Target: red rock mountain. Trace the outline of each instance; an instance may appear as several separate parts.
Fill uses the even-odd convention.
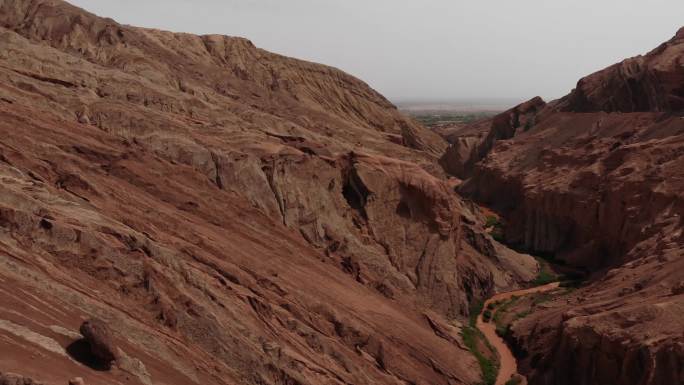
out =
[[[586,269],[592,273],[584,285],[570,295],[545,304],[543,309],[515,323],[510,338],[522,359],[522,369],[533,385],[582,385],[603,384],[626,385],[684,384],[684,198],[684,32],[680,31],[675,37],[648,54],[627,60],[582,79],[568,96],[547,104],[535,99],[502,114],[491,121],[455,134],[442,162],[450,172],[467,179],[459,188],[461,193],[497,208],[507,220],[505,235],[507,242],[529,251],[555,256],[557,260]]]
[[[480,209],[456,196],[438,162],[448,144],[443,139],[400,114],[392,104],[361,81],[336,69],[265,52],[244,39],[221,36],[197,36],[120,25],[57,0],[0,0],[0,307],[0,372],[15,372],[48,384],[61,384],[78,375],[89,384],[473,384],[480,382],[480,367],[464,346],[459,331],[471,303],[534,278],[539,266],[531,257],[514,252],[497,243],[484,230]]]

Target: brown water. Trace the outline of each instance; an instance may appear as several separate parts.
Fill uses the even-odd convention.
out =
[[[479,330],[483,333],[485,337],[498,353],[500,358],[500,368],[495,385],[504,385],[517,371],[517,362],[511,351],[503,339],[496,334],[496,325],[492,322],[483,322],[483,314],[489,303],[508,299],[513,296],[518,296],[549,291],[559,287],[559,283],[557,282],[531,288],[497,294],[492,297],[485,302],[482,312],[478,316],[476,325]]]

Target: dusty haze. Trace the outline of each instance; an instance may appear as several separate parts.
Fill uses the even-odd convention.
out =
[[[627,57],[643,53],[668,38],[681,26],[684,2],[677,0],[638,1],[634,0],[558,1],[529,0],[512,2],[430,0],[418,1],[394,0],[359,0],[337,1],[303,0],[196,0],[148,0],[143,2],[135,0],[73,0],[74,4],[124,23],[200,34],[213,33],[248,37],[261,48],[338,67],[362,79],[393,100],[482,98],[499,97],[521,99],[536,95],[551,98],[565,94],[573,87],[578,78]]]
[[[401,384],[464,385],[525,383],[531,385],[684,385],[684,32],[662,17],[621,0],[615,9],[539,11],[535,8],[500,9],[503,1],[489,1],[490,13],[437,7],[345,8],[264,1],[229,7],[138,1],[149,10],[117,4],[114,10],[90,9],[122,21],[167,29],[242,35],[267,48],[332,64],[365,79],[416,117],[408,118],[365,82],[335,68],[258,49],[246,38],[182,33],[122,25],[58,0],[0,0],[0,384],[47,385],[234,385],[392,385]],[[520,104],[506,96],[538,93],[549,99],[581,79],[576,89],[553,103],[536,96]],[[677,5],[650,1],[650,7],[681,15]],[[567,75],[584,67],[603,67],[608,59],[617,63],[599,71]],[[407,108],[407,100],[423,99],[418,108]],[[664,39],[645,46],[663,28]]]

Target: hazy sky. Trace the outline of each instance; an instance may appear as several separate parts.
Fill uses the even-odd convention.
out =
[[[121,23],[200,34],[213,33],[247,37],[261,48],[282,54],[332,65],[361,78],[392,100],[413,99],[523,98],[539,95],[548,98],[562,96],[572,89],[580,77],[628,57],[644,53],[670,38],[684,23],[684,0],[191,0],[70,0],[75,4],[102,16],[111,17]]]

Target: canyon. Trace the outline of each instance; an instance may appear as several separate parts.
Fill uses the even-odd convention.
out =
[[[441,160],[446,170],[464,180],[458,187],[459,193],[494,208],[506,219],[502,235],[506,243],[517,249],[552,258],[555,263],[582,268],[586,273],[585,282],[573,293],[546,303],[543,308],[515,323],[507,337],[521,359],[521,370],[532,384],[684,384],[684,324],[681,316],[684,304],[683,235],[683,145],[684,122],[681,102],[684,96],[684,32],[683,28],[670,40],[645,55],[629,59],[580,80],[576,89],[565,97],[548,103],[537,97],[487,121],[454,130],[447,135],[452,144]]]
[[[516,288],[534,278],[539,266],[531,256],[515,252],[492,239],[483,226],[485,219],[479,207],[458,197],[437,160],[449,144],[438,135],[400,114],[390,102],[359,80],[336,69],[262,51],[246,39],[221,36],[200,36],[125,26],[58,1],[1,0],[0,5],[0,267],[0,370],[52,385],[80,376],[87,384],[249,383],[254,384],[474,384],[480,381],[480,366],[462,342],[460,331],[473,303],[496,291]]]
[[[684,30],[649,54],[627,60],[580,80],[575,90],[555,102],[534,98],[494,117],[435,132],[408,117],[366,83],[335,68],[270,53],[242,38],[214,35],[201,36],[123,25],[57,0],[0,0],[0,352],[0,384],[412,384],[477,385],[485,381],[482,361],[465,336],[474,332],[469,323],[496,293],[522,293],[538,283],[547,263],[582,274],[568,278],[575,287],[552,297],[510,325],[503,337],[517,359],[517,370],[530,385],[572,384],[667,385],[684,383],[684,199]]]

